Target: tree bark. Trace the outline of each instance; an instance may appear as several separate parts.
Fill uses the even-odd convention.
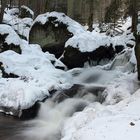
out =
[[[3,20],[4,10],[6,6],[7,2],[6,0],[1,0],[1,4],[0,17],[0,22],[1,24]]]
[[[136,39],[135,53],[137,62],[137,66],[138,76],[138,80],[140,80],[140,34],[139,36],[137,32],[138,18],[138,6],[139,0],[131,0],[132,4],[132,30]]]
[[[90,0],[90,15],[88,21],[89,31],[92,31],[93,27],[92,29],[93,23],[93,0]]]

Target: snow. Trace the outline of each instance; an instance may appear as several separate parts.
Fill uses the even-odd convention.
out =
[[[112,44],[115,51],[115,46],[124,46],[125,49],[127,46],[127,44],[129,44],[133,46],[135,46],[135,39],[133,35],[130,30],[127,30],[128,26],[129,28],[131,24],[131,21],[129,17],[126,21],[126,22],[122,27],[121,29],[125,32],[121,35],[113,37],[107,36],[106,34],[97,32],[98,31],[94,30],[91,32],[86,31],[86,32],[76,35],[75,35],[66,42],[65,47],[71,47],[76,48],[82,52],[91,52],[102,46],[105,47],[107,47],[111,45]]]
[[[21,40],[14,30],[13,29],[13,28],[8,25],[4,24],[0,24],[0,34],[3,35],[7,35],[5,39],[5,41],[8,45],[12,44],[16,45],[20,45],[21,41]]]
[[[71,38],[66,42],[65,47],[67,47],[71,46],[71,47],[79,49],[82,52],[91,52],[95,50],[101,46],[110,45],[110,38],[106,36],[100,36],[102,35],[96,32],[93,33],[89,32],[85,32],[83,33],[82,33],[78,35],[76,35]]]
[[[28,45],[24,40],[22,45],[21,43],[22,49],[22,54],[18,54],[12,51],[7,51],[0,54],[0,62],[2,62],[4,68],[7,73],[12,73],[19,76],[19,78],[10,78],[6,79],[4,78],[0,78],[0,106],[6,107],[10,107],[16,109],[26,109],[32,106],[36,101],[44,99],[45,97],[49,96],[49,91],[51,91],[55,89],[65,89],[71,87],[71,81],[70,83],[71,76],[64,71],[57,69],[52,65],[51,61],[57,61],[55,62],[62,64],[54,57],[55,56],[48,53],[43,53],[40,48],[39,45]]]
[[[105,99],[104,104],[115,104],[128,97],[132,95],[130,94],[133,94],[139,87],[139,82],[137,80],[137,74],[133,75],[135,74],[127,74],[125,75],[121,75],[121,77],[115,79],[114,81],[110,82],[105,90],[102,94],[103,97],[104,95]]]
[[[92,139],[99,140],[125,140],[123,139],[131,140],[136,139],[134,140],[139,140],[140,134],[139,135],[140,123],[140,113],[139,109],[140,103],[140,95],[139,82],[137,79],[137,73],[133,73],[129,68],[128,70],[126,66],[130,65],[131,69],[135,67],[136,61],[134,55],[134,49],[127,49],[121,54],[117,55],[115,59],[109,64],[105,66],[97,66],[93,68],[86,68],[85,70],[77,69],[68,71],[73,74],[75,73],[79,75],[76,77],[76,81],[83,83],[84,80],[89,77],[94,79],[92,83],[100,85],[104,85],[106,88],[103,93],[101,93],[100,97],[98,102],[91,103],[90,105],[85,108],[82,112],[78,112],[74,114],[71,118],[66,119],[63,125],[61,133],[62,137],[61,140],[94,140]],[[102,77],[98,77],[98,72],[99,74]],[[90,82],[87,79],[86,82]],[[113,77],[113,73],[115,74]]]
[[[31,18],[22,18],[22,19],[18,17],[19,11],[17,8],[14,8],[10,9],[6,8],[5,11],[3,19],[3,22],[9,25],[11,25],[11,26],[18,34],[23,36],[28,39],[29,35],[30,28],[33,23],[33,19]]]
[[[20,76],[17,78],[2,78],[2,73],[0,70],[0,106],[11,108],[18,110],[26,109],[32,106],[35,102],[40,101],[49,96],[50,96],[50,91],[54,90],[69,89],[74,84],[80,84],[88,88],[92,87],[105,88],[103,92],[98,95],[100,98],[94,103],[89,102],[85,99],[69,99],[59,104],[54,103],[49,100],[42,104],[39,116],[35,121],[42,127],[37,126],[35,132],[27,130],[30,137],[33,133],[35,137],[38,133],[38,131],[43,132],[38,135],[43,137],[56,133],[61,127],[61,140],[126,140],[139,140],[140,134],[139,132],[140,128],[140,95],[139,82],[137,79],[137,73],[135,72],[136,62],[134,48],[126,48],[126,43],[135,46],[134,37],[127,28],[131,25],[130,18],[127,21],[121,28],[124,32],[122,35],[113,37],[108,36],[95,31],[89,32],[82,26],[62,13],[53,12],[40,15],[35,19],[34,23],[39,22],[44,25],[47,22],[49,17],[57,17],[56,21],[61,22],[67,25],[69,31],[75,35],[66,42],[65,47],[71,46],[78,49],[82,52],[90,52],[95,50],[101,46],[108,46],[112,44],[114,48],[118,45],[123,45],[125,48],[121,53],[117,55],[112,62],[104,66],[100,66],[74,69],[66,71],[54,68],[57,66],[65,67],[63,63],[56,59],[54,55],[42,52],[40,46],[36,44],[29,44],[25,40],[21,40],[14,30],[15,30],[21,35],[28,37],[30,26],[25,31],[25,23],[32,27],[33,21],[29,18],[19,19],[16,14],[17,9],[10,10],[12,11],[7,10],[4,16],[4,22],[9,23],[11,26],[0,24],[0,34],[8,34],[6,38],[7,43],[13,43],[20,46],[22,50],[21,55],[11,50],[0,53],[0,61],[6,73],[10,74],[10,73]],[[81,103],[86,103],[88,106],[83,111],[75,113],[72,117],[68,118],[69,111],[73,111],[76,104],[77,105],[81,105]],[[47,133],[43,122],[46,121],[47,127]],[[91,95],[87,98],[96,97],[91,93],[87,93]],[[56,28],[59,24],[54,23]],[[19,22],[25,22],[22,24]],[[47,113],[47,119],[45,118]]]
[[[77,22],[73,20],[67,16],[63,13],[53,12],[47,12],[47,13],[39,15],[36,19],[35,18],[34,24],[36,23],[40,23],[44,25],[47,21],[48,22],[49,17],[56,17],[56,18],[55,22],[52,24],[55,24],[56,27],[58,23],[54,23],[57,22],[59,22],[67,25],[68,27],[67,26],[68,31],[72,33],[74,35],[78,35],[85,32],[86,31],[84,27]]]
[[[62,139],[60,140],[94,140],[92,139],[99,140],[125,140],[123,139],[131,140],[136,139],[134,140],[139,140],[140,135],[139,131],[140,127],[140,113],[139,109],[140,103],[140,91],[138,90],[131,96],[126,98],[117,104],[115,105],[104,106],[99,103],[94,103],[87,107],[84,111],[79,113],[75,113],[75,115],[67,120],[66,121],[63,128],[62,133]]]
[[[134,64],[136,64],[137,60],[136,61],[135,51],[133,47],[132,55],[130,61],[131,62]]]

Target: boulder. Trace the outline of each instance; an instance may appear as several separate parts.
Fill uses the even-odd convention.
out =
[[[52,13],[48,13],[40,15],[37,17],[30,31],[29,36],[29,42],[32,44],[38,44],[43,48],[41,49],[45,52],[47,51],[53,54],[58,58],[59,57],[63,54],[65,43],[65,42],[75,34],[82,32],[84,32],[84,28],[80,24],[73,20],[68,17],[64,14],[63,13],[51,12]]]
[[[40,103],[38,102],[36,102],[33,106],[27,109],[21,110],[20,108],[18,109],[17,110],[11,107],[6,107],[0,106],[0,112],[1,110],[0,114],[1,113],[8,115],[11,115],[18,118],[22,120],[27,120],[32,119],[36,117],[40,108]]]
[[[70,69],[78,67],[83,67],[85,62],[88,61],[87,53],[83,53],[78,50],[77,48],[74,48],[70,46],[66,48],[62,58],[61,59],[62,62]]]
[[[5,35],[0,35],[0,44],[1,44],[0,48],[0,52],[3,52],[8,50],[12,50],[18,53],[21,53],[21,50],[19,45],[16,45],[12,43],[10,44],[8,44],[5,40],[8,35],[9,34],[3,34]]]
[[[12,73],[7,73],[4,68],[3,65],[2,61],[1,63],[0,61],[0,68],[2,75],[3,78],[18,78],[19,76]]]
[[[21,44],[20,40],[21,41],[19,37],[15,31],[8,25],[2,24],[0,24],[0,53],[8,50],[12,50],[18,53],[21,53],[20,42]]]
[[[96,65],[100,64],[100,62],[104,60],[108,60],[108,61],[112,59],[115,55],[115,51],[111,45],[109,47],[105,46],[101,46],[95,50],[90,52],[81,52],[79,49],[75,48],[74,48],[70,46],[66,48],[65,47],[65,51],[63,57],[61,59],[62,62],[70,69],[78,67],[83,67],[85,63],[85,62],[89,62],[89,64],[93,64],[94,61],[94,65]]]
[[[126,48],[126,43],[130,43],[133,44],[134,42],[130,40],[134,36],[127,38],[126,38],[123,36],[110,37],[100,33],[94,31],[92,32],[86,32],[81,34],[75,35],[71,38],[65,43],[65,50],[62,57],[61,56],[61,61],[70,69],[77,67],[83,67],[85,63],[85,62],[89,62],[89,65],[93,66],[107,64],[110,60],[114,58],[115,54],[119,53],[124,49]]]

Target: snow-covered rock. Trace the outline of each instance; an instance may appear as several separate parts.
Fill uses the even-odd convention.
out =
[[[94,30],[91,32],[85,32],[78,35],[75,35],[71,38],[65,43],[65,49],[64,53],[62,57],[62,60],[69,68],[80,67],[84,66],[84,63],[87,62],[92,62],[93,65],[97,65],[102,63],[102,61],[107,62],[114,57],[116,53],[119,53],[124,49],[128,47],[134,47],[135,45],[135,38],[131,32],[131,30],[126,27],[129,27],[130,25],[130,20],[126,20],[126,23],[123,25],[121,30],[124,32],[120,35],[111,37],[112,36],[108,36],[104,33],[100,33],[95,30]]]
[[[1,37],[0,42],[1,46],[0,48],[0,52],[2,52],[8,50],[13,50],[19,53],[21,53],[20,45],[21,41],[20,37],[19,37],[15,31],[8,25],[4,24],[0,24],[0,39]]]
[[[84,32],[86,32],[85,31],[84,27],[75,21],[68,17],[63,13],[53,12],[43,14],[38,16],[35,20],[33,25],[30,31],[29,40],[30,43],[37,44],[41,45],[42,49],[44,52],[48,51],[51,53],[55,54],[56,57],[60,57],[62,54],[64,50],[65,43],[68,39],[74,35],[78,35]]]
[[[6,8],[5,11],[3,18],[3,23],[10,25],[11,25],[12,28],[23,38],[27,40],[28,40],[29,35],[29,31],[31,26],[33,23],[33,19],[28,17],[22,18],[19,17],[19,10],[18,8],[14,8],[10,9]]]
[[[20,76],[17,78],[0,78],[0,106],[4,108],[6,108],[18,110],[26,109],[32,106],[35,102],[40,101],[49,96],[51,91],[53,90],[64,89],[71,87],[71,76],[64,71],[55,68],[51,61],[53,61],[58,65],[62,63],[57,60],[56,62],[56,58],[48,53],[43,53],[38,45],[28,45],[25,41],[21,43],[22,49],[22,54],[18,54],[12,51],[7,51],[0,54],[0,62],[4,63],[3,64],[3,67],[6,73],[10,74],[10,73]]]

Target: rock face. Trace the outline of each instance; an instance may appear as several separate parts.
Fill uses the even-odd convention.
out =
[[[46,22],[43,26],[42,24],[37,22],[37,23],[34,24],[30,32],[29,38],[29,42],[31,43],[35,43],[41,45],[43,51],[45,52],[47,51],[55,55],[57,58],[61,56],[64,50],[64,46],[66,41],[72,36],[72,32],[71,34],[67,29],[67,25],[61,22],[56,22],[57,18],[55,17],[50,17],[49,19],[48,17],[48,22]]]
[[[83,67],[85,62],[89,62],[90,65],[93,61],[95,66],[96,65],[100,64],[100,62],[104,60],[108,60],[112,59],[115,55],[116,52],[115,51],[112,46],[107,47],[105,46],[101,46],[95,50],[91,52],[81,52],[76,48],[70,47],[70,46],[66,48],[65,47],[64,57],[61,59],[64,64],[70,69],[77,67]]]

